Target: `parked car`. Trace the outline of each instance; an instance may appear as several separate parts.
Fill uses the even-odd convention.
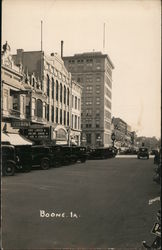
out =
[[[53,155],[51,151],[51,148],[48,146],[40,145],[36,145],[31,147],[32,155],[32,167],[36,167],[37,166],[41,167],[41,169],[46,170],[50,168],[53,164]]]
[[[54,165],[56,165],[57,167],[58,163],[60,165],[66,165],[71,163],[75,163],[77,160],[77,156],[72,149],[72,147],[65,145],[66,146],[62,145],[58,145],[54,146],[51,146],[51,148],[53,155],[53,159]]]
[[[72,149],[72,154],[74,157],[75,161],[79,161],[83,163],[86,161],[87,157],[87,152],[86,147],[80,146],[73,146]]]
[[[16,164],[16,157],[15,150],[14,146],[10,145],[2,145],[2,175],[5,176],[13,176],[15,174]]]
[[[29,172],[32,168],[32,158],[31,145],[21,145],[19,146],[15,146],[15,150],[16,158],[17,161],[16,168],[18,171]]]
[[[89,150],[88,155],[88,159],[105,159],[114,157],[116,155],[116,151],[117,150],[113,149],[113,147],[108,147],[110,148],[97,148]]]
[[[142,148],[139,148],[139,150],[137,154],[137,158],[140,159],[141,158],[145,158],[149,159],[149,153],[148,148],[144,147],[140,147]]]

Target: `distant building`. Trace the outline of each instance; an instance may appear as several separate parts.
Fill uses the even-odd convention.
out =
[[[100,52],[92,52],[88,53],[76,54],[73,56],[63,57],[66,68],[70,71],[72,75],[72,79],[78,82],[82,87],[82,94],[81,107],[82,113],[81,117],[82,135],[82,140],[85,136],[87,145],[95,146],[99,144],[101,146],[108,146],[112,144],[111,137],[111,117],[112,95],[112,71],[114,67],[108,55],[104,54]]]
[[[113,117],[112,120],[112,130],[115,134],[115,145],[118,147],[130,147],[135,146],[136,134],[134,131],[131,131],[131,126],[129,125],[124,121],[120,118],[117,118]]]

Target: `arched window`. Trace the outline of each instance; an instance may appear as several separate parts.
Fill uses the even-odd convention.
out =
[[[62,83],[60,83],[60,101],[62,104]]]
[[[59,88],[58,81],[56,79],[56,99],[58,102],[58,94]]]
[[[64,104],[66,104],[66,86],[64,86]]]
[[[52,77],[52,99],[54,99],[54,79]]]
[[[41,117],[42,119],[43,115],[43,105],[42,100],[39,99],[38,98],[36,103],[37,105],[36,109],[37,111],[37,117]]]
[[[67,88],[67,105],[69,105],[69,88]]]
[[[49,98],[50,88],[50,80],[48,74],[47,76],[47,95]]]

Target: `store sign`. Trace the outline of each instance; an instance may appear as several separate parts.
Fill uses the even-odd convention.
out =
[[[30,122],[26,121],[12,121],[11,126],[14,128],[20,128],[29,127],[30,126]]]
[[[30,139],[33,140],[50,139],[50,135],[51,135],[50,131],[50,127],[44,127],[42,128],[32,128],[24,129],[23,132],[24,136],[25,136]]]

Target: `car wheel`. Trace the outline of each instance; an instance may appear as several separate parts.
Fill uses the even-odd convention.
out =
[[[9,162],[5,165],[3,172],[3,175],[6,176],[13,176],[15,172],[15,167],[13,163]]]
[[[48,159],[44,159],[42,160],[40,165],[42,170],[46,170],[49,169],[50,165],[49,167],[49,160]]]

